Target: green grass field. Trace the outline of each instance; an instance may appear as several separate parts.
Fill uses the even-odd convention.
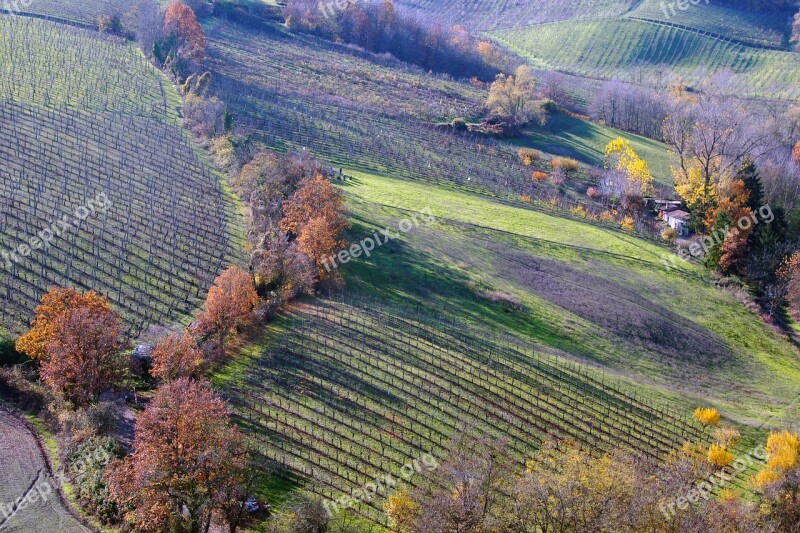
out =
[[[689,83],[696,86],[711,73],[729,70],[734,74],[728,87],[732,95],[750,97],[761,97],[769,99],[798,97],[800,56],[793,52],[763,49],[736,44],[695,31],[633,19],[608,18],[592,20],[570,20],[515,29],[488,32],[487,36],[527,59],[537,68],[556,69],[584,76],[605,79],[614,78],[663,86],[671,75],[679,74]]]
[[[352,178],[342,182],[351,221],[350,240],[355,243],[382,228],[398,229],[400,221],[429,210],[438,219],[431,225],[423,224],[340,268],[346,280],[344,303],[314,300],[304,301],[266,329],[259,340],[215,377],[215,385],[225,390],[244,429],[251,435],[263,459],[281,464],[279,475],[261,488],[263,495],[279,501],[300,490],[328,498],[339,496],[427,451],[444,455],[449,437],[462,428],[511,437],[514,454],[522,461],[547,436],[573,439],[598,451],[620,446],[658,455],[688,439],[702,439],[687,419],[697,405],[713,405],[745,433],[742,450],[765,437],[759,425],[781,415],[796,416],[781,409],[799,394],[800,365],[795,347],[768,329],[737,300],[702,279],[700,268],[687,264],[682,271],[667,271],[659,260],[668,249],[618,232],[464,191],[350,170]],[[349,518],[383,521],[379,502],[359,507]],[[750,470],[735,483],[736,490],[747,491]]]
[[[605,146],[614,139],[620,137],[629,141],[632,147],[648,164],[657,184],[672,188],[674,183],[671,174],[667,147],[663,143],[601,125],[562,114],[557,114],[546,126],[528,131],[525,138],[519,143],[552,154],[571,157],[589,165],[603,167]]]

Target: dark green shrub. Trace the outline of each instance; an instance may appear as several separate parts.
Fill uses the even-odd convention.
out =
[[[15,346],[15,341],[5,337],[0,337],[0,366],[12,366],[31,360],[26,356],[16,351]]]

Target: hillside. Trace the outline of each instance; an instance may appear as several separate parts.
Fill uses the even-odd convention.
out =
[[[149,531],[276,533],[502,533],[577,532],[795,533],[800,486],[800,335],[800,105],[800,53],[790,51],[788,12],[732,8],[733,0],[666,12],[660,0],[394,0],[325,8],[314,0],[152,0],[140,5],[147,26],[130,35],[135,5],[117,0],[42,0],[15,14],[0,14],[0,449],[0,529],[84,531],[83,520],[105,533]],[[7,518],[4,504],[61,474],[66,476],[57,498]],[[99,15],[126,11],[123,32],[107,32]],[[22,411],[42,434],[44,448],[12,413]],[[723,95],[703,83],[718,74]]]
[[[3,206],[0,250],[6,253],[0,274],[3,327],[15,334],[24,329],[41,294],[53,285],[93,288],[106,294],[122,312],[128,328],[137,332],[151,323],[174,320],[194,309],[216,273],[236,255],[227,222],[237,212],[216,174],[178,123],[179,101],[177,93],[131,44],[83,30],[25,17],[1,17],[0,58],[11,67],[0,73],[2,137],[0,157],[6,170],[0,182]]]
[[[800,56],[793,52],[762,48],[733,41],[730,37],[713,35],[699,29],[682,27],[633,18],[571,20],[487,33],[493,40],[526,58],[536,67],[562,70],[583,76],[604,79],[617,79],[663,86],[675,75],[682,76],[691,86],[697,86],[712,73],[729,71],[733,74],[725,89],[731,94],[748,97],[775,99],[791,99],[799,97],[797,72],[800,64]]]

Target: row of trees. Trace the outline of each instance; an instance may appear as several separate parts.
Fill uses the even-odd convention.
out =
[[[212,518],[228,524],[233,532],[242,517],[241,501],[247,497],[249,476],[245,440],[230,421],[224,404],[203,379],[206,372],[227,359],[247,326],[253,322],[259,301],[251,275],[234,266],[217,277],[196,323],[187,331],[173,331],[162,337],[153,347],[150,374],[161,384],[136,425],[132,453],[122,460],[94,465],[89,479],[81,467],[78,493],[83,503],[105,522],[122,524],[138,531],[205,531]],[[99,449],[115,455],[122,448],[115,443],[115,431],[120,414],[114,392],[129,389],[134,380],[129,367],[131,361],[122,337],[120,319],[104,297],[95,293],[56,288],[44,295],[32,321],[30,330],[16,341],[16,349],[38,362],[40,379],[48,389],[49,411],[57,415],[56,424],[67,444],[66,457],[96,456]]]
[[[714,495],[709,487],[696,484],[712,475],[724,485],[734,456],[724,448],[736,440],[738,433],[727,426],[714,429],[714,443],[707,447],[690,443],[671,453],[660,465],[624,451],[597,457],[567,441],[546,443],[521,474],[502,440],[462,435],[456,439],[447,458],[430,478],[412,491],[398,491],[388,499],[384,508],[398,531],[410,533],[434,533],[456,531],[487,531],[522,533],[565,531],[651,532],[796,532],[800,491],[800,448],[797,435],[789,432],[772,433],[766,446],[767,476],[759,474],[753,482],[759,494],[759,505],[743,502],[726,487]]]
[[[333,41],[353,44],[371,52],[388,53],[405,62],[420,66],[425,69],[461,78],[475,77],[487,81],[491,80],[502,67],[506,59],[501,50],[489,42],[476,40],[461,26],[443,27],[436,23],[430,25],[418,18],[398,11],[391,0],[356,2],[346,2],[344,8],[338,7],[343,2],[319,2],[315,0],[289,0],[284,10],[284,16],[290,29],[316,34]]]

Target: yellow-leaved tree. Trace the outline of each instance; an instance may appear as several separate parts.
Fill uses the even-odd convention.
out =
[[[645,196],[653,193],[653,176],[649,170],[647,163],[635,152],[629,142],[622,138],[616,138],[607,144],[605,151],[605,165],[608,169],[621,172],[625,179],[623,186],[624,193]]]
[[[778,480],[782,475],[800,465],[800,437],[795,433],[785,430],[780,432],[772,432],[768,438],[766,446],[767,458],[766,467],[755,477],[755,483],[759,486],[763,488]]]

